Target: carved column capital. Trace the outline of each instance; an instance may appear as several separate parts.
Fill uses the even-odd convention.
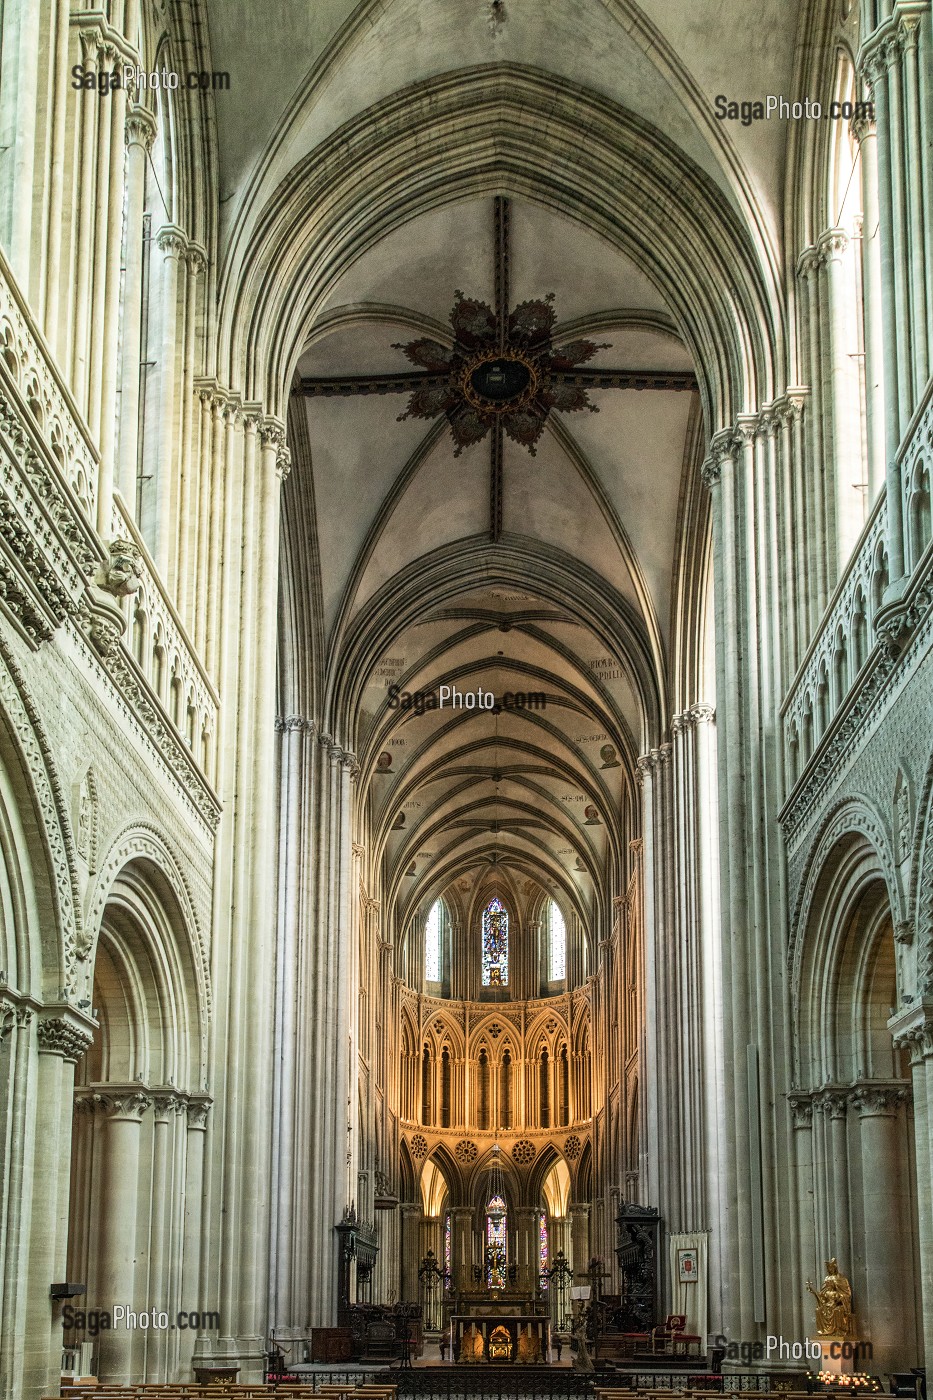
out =
[[[912,1064],[916,1065],[933,1056],[933,1001],[925,998],[920,1002],[913,1004],[898,1012],[888,1020],[887,1025],[897,1049],[909,1049]]]
[[[841,1119],[846,1118],[849,1100],[849,1090],[835,1086],[825,1088],[817,1092],[813,1097],[813,1105],[826,1116],[831,1119]]]
[[[812,1128],[813,1098],[809,1093],[795,1092],[787,1095],[787,1100],[791,1110],[794,1130],[804,1130]]]
[[[188,1129],[196,1131],[202,1131],[206,1129],[209,1111],[213,1101],[208,1094],[191,1094],[188,1098],[186,1110]]]
[[[67,1060],[76,1062],[85,1054],[93,1040],[94,1029],[91,1023],[77,1020],[75,1013],[53,1014],[41,1015],[37,1028],[37,1037],[39,1052],[58,1055]]]
[[[75,1111],[95,1113],[114,1121],[140,1122],[143,1115],[153,1104],[152,1096],[137,1086],[108,1086],[76,1091],[75,1098]]]
[[[843,229],[835,227],[825,231],[818,240],[817,246],[821,260],[827,263],[834,260],[839,260],[848,246],[848,238]]]
[[[801,251],[797,261],[796,270],[797,277],[805,281],[814,273],[818,271],[822,261],[817,246],[811,245]]]
[[[181,259],[185,254],[188,247],[188,240],[184,230],[177,226],[169,224],[157,230],[155,240],[158,247],[168,259],[174,258]]]
[[[705,485],[709,488],[720,482],[723,462],[733,459],[739,440],[734,426],[716,432],[710,439],[708,455],[701,469],[701,476]]]
[[[189,273],[193,277],[198,277],[205,271],[208,265],[207,250],[201,245],[191,241],[187,247],[185,255]]]
[[[782,426],[791,427],[802,419],[809,394],[809,390],[801,387],[794,387],[788,389],[774,404],[774,411]]]
[[[128,108],[125,121],[125,143],[127,147],[138,146],[147,154],[151,151],[157,132],[157,124],[155,116],[144,106],[134,102]]]
[[[171,1086],[161,1086],[152,1090],[151,1099],[156,1121],[166,1122],[174,1114],[180,1114],[185,1112],[187,1105],[187,1097]]]
[[[858,1111],[861,1118],[872,1117],[894,1117],[900,1105],[909,1099],[908,1085],[875,1084],[867,1082],[854,1087],[852,1094],[852,1100]]]
[[[261,447],[266,448],[271,448],[278,451],[285,446],[286,438],[286,432],[285,425],[277,418],[267,414],[259,420],[258,428]]]
[[[277,716],[274,721],[274,727],[277,732],[292,733],[298,732],[313,735],[318,731],[315,722],[298,715],[289,715],[287,716]]]

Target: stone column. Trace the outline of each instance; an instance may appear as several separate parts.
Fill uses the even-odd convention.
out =
[[[472,1286],[472,1268],[475,1261],[474,1249],[473,1209],[468,1206],[453,1206],[451,1210],[452,1240],[452,1261],[453,1287],[454,1291],[461,1291]]]
[[[898,271],[899,220],[894,219],[901,202],[901,193],[895,181],[896,168],[894,147],[901,137],[898,103],[892,99],[889,65],[896,53],[896,43],[892,40],[879,42],[864,59],[864,70],[870,81],[874,95],[876,124],[879,135],[877,146],[881,266],[883,365],[885,393],[885,447],[889,582],[884,601],[897,602],[902,595],[905,558],[901,477],[897,454],[902,428],[910,416],[910,376],[902,374],[899,359],[899,341],[908,341],[903,289]]]
[[[110,110],[102,118],[99,131],[98,178],[98,230],[95,275],[95,360],[94,375],[99,385],[94,397],[89,425],[99,445],[100,461],[98,496],[98,531],[106,539],[112,528],[113,490],[115,476],[117,391],[121,298],[121,249],[123,238],[124,201],[124,134],[126,91],[121,87],[112,90],[109,101]],[[112,73],[118,57],[116,48],[107,45],[107,68]]]
[[[71,1158],[71,1116],[74,1099],[74,1065],[91,1043],[91,1028],[72,1008],[54,1008],[44,1012],[35,1027],[39,1053],[35,1087],[35,1150],[28,1238],[28,1254],[21,1262],[25,1277],[25,1351],[21,1393],[49,1394],[60,1379],[59,1353],[62,1348],[62,1304],[49,1301],[49,1284],[65,1280],[66,1268]]]
[[[862,233],[862,289],[865,353],[864,375],[867,427],[868,477],[868,509],[872,507],[883,484],[885,472],[885,410],[884,351],[882,329],[882,299],[878,186],[877,128],[873,121],[861,119],[852,125],[860,146],[863,220]]]
[[[94,1095],[94,1106],[103,1118],[104,1131],[101,1149],[101,1171],[98,1219],[98,1305],[109,1309],[120,1303],[135,1308],[140,1303],[136,1291],[135,1265],[140,1154],[140,1129],[143,1115],[152,1105],[151,1097],[134,1086],[122,1088],[108,1086],[105,1091]],[[100,1381],[125,1384],[133,1379],[132,1349],[135,1333],[121,1326],[100,1333],[98,1372]]]
[[[13,271],[22,289],[28,289],[32,243],[33,188],[36,157],[38,106],[38,84],[42,6],[38,0],[15,0],[4,7],[3,43],[0,47],[0,142],[4,146],[0,163],[0,241],[8,254]]]
[[[573,1286],[577,1286],[581,1281],[576,1276],[586,1271],[590,1257],[590,1239],[589,1232],[591,1208],[589,1202],[570,1202],[571,1255],[570,1259],[574,1272]]]
[[[866,1083],[856,1087],[852,1095],[859,1115],[864,1206],[867,1297],[861,1311],[856,1305],[856,1329],[861,1336],[867,1321],[873,1346],[872,1369],[882,1372],[902,1367],[911,1348],[905,1334],[905,1318],[910,1316],[913,1285],[911,1251],[901,1223],[904,1217],[899,1140],[899,1110],[907,1096],[906,1088]]]
[[[125,134],[126,150],[126,206],[124,244],[124,278],[122,304],[122,339],[120,387],[119,444],[117,458],[116,484],[128,508],[136,516],[140,380],[142,355],[141,338],[143,269],[143,245],[142,241],[146,163],[156,135],[156,120],[143,105],[133,104],[127,113]]]
[[[206,1184],[204,1172],[205,1141],[211,1099],[207,1094],[191,1094],[186,1109],[184,1232],[180,1306],[189,1312],[196,1309],[200,1312],[205,1302],[202,1284],[202,1214]],[[179,1335],[178,1364],[185,1372],[189,1369],[194,1355],[199,1349],[199,1335],[189,1329]]]
[[[924,997],[922,1002],[908,1007],[888,1021],[896,1047],[909,1050],[911,1062],[917,1208],[918,1212],[918,1249],[923,1318],[922,1323],[921,1352],[928,1358],[933,1357],[933,1002]]]
[[[644,1146],[647,1156],[647,1198],[660,1204],[663,1216],[669,1217],[676,1174],[664,1149],[675,1140],[671,1131],[676,1117],[677,1069],[670,1057],[671,1044],[666,1034],[672,990],[670,974],[673,928],[669,883],[666,878],[670,857],[670,760],[673,746],[665,743],[637,760],[637,778],[642,790],[642,826],[644,837],[644,876],[643,899],[644,924],[645,1060],[642,1083],[652,1086],[648,1099],[647,1140]],[[606,1040],[605,1028],[600,1024],[600,1043]]]
[[[805,1278],[815,1278],[818,1262],[813,1205],[813,1098],[807,1093],[792,1093],[788,1098],[792,1114],[794,1134],[794,1188],[797,1212],[798,1258],[794,1311],[794,1323],[797,1337],[807,1336],[809,1324],[804,1314],[802,1289]]]
[[[64,299],[70,319],[70,352],[61,367],[82,413],[88,415],[88,395],[90,340],[92,321],[92,273],[97,151],[96,130],[104,102],[81,103],[75,123],[76,128],[74,189],[77,193],[77,207],[74,213],[73,271],[71,292]],[[81,61],[85,68],[97,69],[100,55],[100,34],[96,27],[80,29]]]
[[[151,1221],[148,1304],[171,1312],[173,1299],[170,1284],[171,1262],[171,1226],[174,1209],[172,1172],[174,1152],[174,1123],[179,1110],[184,1110],[185,1104],[181,1096],[171,1089],[158,1089],[151,1094],[154,1113],[152,1152]],[[155,1329],[148,1338],[147,1373],[151,1379],[168,1380],[167,1367],[169,1333]],[[198,1303],[182,1303],[178,1306],[196,1308]]]
[[[198,401],[194,391],[194,373],[199,282],[207,266],[206,250],[193,243],[189,243],[186,253],[185,305],[181,398],[182,414],[180,456],[180,499],[178,525],[178,548],[175,571],[174,594],[178,611],[183,619],[187,619],[189,591],[194,583],[191,556],[197,540],[197,515],[199,503],[199,476],[194,444],[199,418]]]
[[[865,520],[865,502],[851,478],[861,457],[860,411],[857,372],[851,357],[850,322],[847,314],[851,297],[851,284],[847,284],[845,260],[849,239],[840,227],[826,230],[819,240],[820,253],[825,265],[829,318],[829,343],[826,348],[833,428],[833,454],[836,489],[834,507],[826,513],[827,525],[834,522],[835,548],[831,578],[833,585],[859,536]]]
[[[425,1280],[419,1280],[419,1298],[424,1308],[424,1330],[438,1330],[441,1324],[443,1291],[441,1283],[435,1279],[429,1282]],[[443,1270],[443,1220],[433,1217],[422,1217],[420,1229],[420,1241],[419,1266],[431,1250],[439,1266]]]
[[[172,536],[177,507],[177,490],[175,464],[178,447],[176,429],[176,401],[177,311],[180,264],[189,244],[183,230],[174,225],[166,225],[158,231],[155,241],[164,258],[162,273],[160,370],[159,389],[159,439],[157,464],[153,554],[160,577],[168,584],[172,545]]]
[[[549,1227],[549,1267],[553,1266],[558,1254],[562,1251],[568,1263],[573,1263],[572,1225],[570,1217],[550,1218]],[[549,1307],[552,1329],[558,1329],[562,1321],[570,1316],[570,1289],[572,1281],[561,1284],[559,1280],[555,1279],[550,1281],[548,1289]]]
[[[516,1209],[515,1259],[508,1261],[518,1264],[518,1283],[524,1292],[532,1292],[538,1285],[539,1266],[538,1257],[538,1223],[539,1211],[535,1207],[521,1206]]]
[[[418,1269],[420,1262],[419,1248],[422,1211],[420,1203],[401,1203],[400,1208],[402,1226],[401,1259],[400,1300],[412,1303],[419,1301],[419,1290]]]
[[[828,1208],[825,1216],[829,1233],[823,1252],[828,1257],[832,1255],[851,1264],[852,1252],[849,1191],[847,1118],[848,1092],[840,1089],[826,1089],[814,1101],[824,1116],[824,1133],[825,1155],[823,1163],[824,1177],[823,1187]]]

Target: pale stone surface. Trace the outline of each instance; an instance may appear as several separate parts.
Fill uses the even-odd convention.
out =
[[[109,6],[108,17],[16,0],[3,6],[0,112],[0,1400],[56,1392],[63,1309],[49,1284],[81,1281],[84,1307],[216,1313],[202,1327],[105,1332],[91,1354],[102,1379],[183,1380],[198,1360],[222,1361],[257,1379],[270,1331],[296,1345],[337,1320],[338,1222],[359,1232],[347,1274],[360,1299],[416,1301],[425,1251],[442,1260],[448,1216],[453,1278],[464,1287],[484,1260],[485,1208],[499,1161],[511,1265],[534,1288],[540,1212],[577,1275],[598,1255],[617,1293],[614,1215],[624,1200],[657,1207],[669,1233],[707,1236],[709,1327],[738,1342],[812,1332],[806,1282],[837,1256],[878,1371],[918,1366],[933,1345],[933,713],[930,458],[933,451],[933,216],[918,153],[929,148],[930,7],[768,4],[751,25],[738,6],[564,5],[411,0],[281,7],[276,29],[255,5]],[[554,292],[555,342],[603,341],[592,367],[697,375],[698,389],[592,388],[596,414],[551,412],[535,456],[504,437],[500,528],[490,536],[490,438],[456,456],[445,422],[399,421],[404,395],[293,397],[294,378],[399,373],[412,368],[392,345],[426,335],[448,346],[454,294],[496,300],[494,195],[509,197],[508,306]],[[713,115],[716,93],[874,99],[875,119],[739,125]],[[231,75],[229,91],[75,91],[71,68],[152,67],[158,61]],[[507,986],[482,982],[481,912],[495,895],[510,916]],[[494,694],[497,710],[424,706],[441,686]],[[425,981],[424,924],[441,899],[439,978]],[[550,965],[549,900],[567,927],[563,974]]]

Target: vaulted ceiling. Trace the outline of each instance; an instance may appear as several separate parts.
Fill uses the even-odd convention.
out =
[[[290,423],[295,469],[286,489],[313,503],[319,645],[331,686],[342,667],[352,671],[353,723],[345,738],[360,759],[372,846],[383,857],[384,900],[396,907],[400,921],[455,880],[477,883],[496,866],[515,883],[532,879],[577,910],[588,928],[605,912],[606,888],[625,879],[627,836],[633,834],[634,765],[664,712],[689,498],[697,485],[700,415],[696,389],[590,387],[595,412],[551,413],[534,454],[504,435],[502,449],[501,540],[490,542],[491,436],[459,453],[445,420],[399,419],[408,402],[405,394],[294,395]],[[359,259],[332,291],[297,369],[296,384],[360,380],[412,370],[396,345],[426,335],[449,344],[454,290],[496,303],[493,201],[481,198],[430,212]],[[554,293],[554,344],[585,335],[605,346],[592,365],[667,373],[680,385],[693,364],[657,292],[630,261],[578,225],[514,197],[510,202],[510,305]],[[496,710],[391,706],[390,686],[407,695],[439,696],[442,685],[494,695]],[[506,693],[544,695],[545,707],[500,708]],[[417,592],[426,570],[439,581]]]
[[[403,376],[413,369],[397,346],[425,336],[449,348],[455,293],[496,305],[500,280],[492,192],[434,202],[374,243],[365,233],[318,300],[294,375],[288,426],[294,467],[286,486],[286,569],[292,571],[282,685],[359,759],[360,811],[385,902],[400,924],[456,880],[478,885],[497,869],[562,895],[591,929],[611,918],[611,896],[622,892],[630,865],[628,842],[637,833],[636,758],[662,741],[676,707],[711,698],[707,502],[698,476],[707,430],[698,393],[683,377],[701,372],[650,270],[651,248],[640,263],[587,224],[495,176],[494,142],[477,150],[493,167],[485,182],[509,206],[508,306],[553,295],[555,346],[580,338],[606,345],[586,367],[655,375],[651,388],[587,385],[594,412],[551,412],[533,454],[504,433],[497,467],[493,436],[458,452],[446,419],[405,418],[406,394],[379,392],[378,376]],[[606,95],[659,128],[718,188],[770,262],[777,256],[783,132],[744,133],[714,121],[711,101],[744,71],[777,92],[790,82],[796,7],[773,3],[749,26],[719,30],[722,6],[712,0],[695,7],[589,0],[548,10],[513,0],[496,10],[483,0],[393,1],[282,9],[277,82],[219,131],[232,267],[238,239],[296,164],[351,117],[405,87],[441,73],[503,62],[549,71]],[[265,43],[247,6],[211,14],[213,61],[246,79]],[[493,710],[390,706],[391,686],[410,694],[482,688],[499,702]],[[501,697],[516,690],[545,695],[545,707],[504,708]],[[497,479],[502,522],[490,509]]]

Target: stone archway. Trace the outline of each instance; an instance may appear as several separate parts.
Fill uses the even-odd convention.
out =
[[[200,1228],[205,1129],[210,1098],[204,1091],[202,1056],[204,1013],[195,961],[179,903],[165,874],[147,859],[135,859],[122,867],[108,890],[96,950],[93,997],[98,1029],[78,1072],[75,1092],[69,1230],[69,1276],[87,1282],[86,1309],[107,1312],[122,1304],[138,1314],[160,1312],[159,1326],[102,1328],[92,1345],[94,1371],[103,1381],[168,1380],[189,1372],[198,1331],[174,1326],[177,1314],[201,1309]],[[93,1330],[86,1328],[65,1333],[75,1345],[92,1340]]]
[[[861,1369],[896,1370],[920,1364],[922,1332],[917,1245],[918,1196],[911,1083],[907,1063],[888,1026],[892,1011],[903,1000],[894,933],[895,922],[883,861],[871,839],[850,822],[848,831],[827,845],[811,884],[794,988],[796,1049],[800,1087],[789,1096],[795,1132],[801,1299],[805,1280],[822,1277],[826,1260],[835,1257],[853,1285],[854,1337],[871,1345]],[[810,1307],[803,1305],[803,1334],[816,1335]]]

